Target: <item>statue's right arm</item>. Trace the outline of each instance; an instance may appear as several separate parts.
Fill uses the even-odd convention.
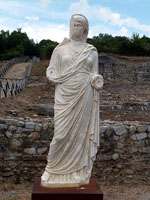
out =
[[[57,83],[57,78],[59,74],[60,63],[60,59],[58,50],[56,49],[55,49],[52,54],[50,61],[50,63],[46,71],[46,76],[48,79],[50,81],[54,83]]]

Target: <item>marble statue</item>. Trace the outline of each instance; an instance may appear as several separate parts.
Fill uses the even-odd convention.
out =
[[[70,23],[70,35],[69,39],[65,38],[54,50],[46,74],[48,79],[55,84],[54,125],[54,136],[51,143],[47,159],[48,162],[44,172],[41,178],[41,186],[52,188],[55,187],[79,187],[77,186],[88,184],[90,179],[93,163],[94,162],[99,145],[99,90],[103,85],[103,77],[98,74],[98,54],[95,47],[86,43],[89,27],[87,18],[79,13],[72,16]]]

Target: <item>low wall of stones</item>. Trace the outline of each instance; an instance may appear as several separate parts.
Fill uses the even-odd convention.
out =
[[[99,151],[97,155],[97,158],[94,164],[92,176],[97,180],[101,182],[118,183],[133,183],[150,184],[150,124],[143,122],[119,122],[106,120],[100,122],[100,128],[101,142]],[[53,136],[53,118],[33,119],[27,117],[25,118],[1,118],[0,119],[0,182],[10,182],[19,183],[23,181],[33,181],[35,177],[40,176],[44,170],[46,163],[46,157],[48,153],[49,144]]]

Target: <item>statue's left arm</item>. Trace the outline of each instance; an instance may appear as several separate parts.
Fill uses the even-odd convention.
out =
[[[93,63],[92,65],[91,72],[91,85],[97,90],[98,90],[103,87],[104,80],[103,79],[102,75],[99,75],[98,72],[99,71],[98,68],[98,55],[97,51],[92,51],[91,55]]]
[[[93,65],[92,63],[91,73],[93,73],[94,75],[94,73],[98,74],[98,54],[96,50],[94,51],[92,51],[91,55],[92,59],[93,63],[92,61]]]

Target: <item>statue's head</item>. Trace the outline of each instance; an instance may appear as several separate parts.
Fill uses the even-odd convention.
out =
[[[87,37],[89,29],[89,26],[88,21],[86,17],[80,14],[75,14],[73,15],[72,16],[70,22],[70,39],[74,39],[74,40],[86,42]]]

